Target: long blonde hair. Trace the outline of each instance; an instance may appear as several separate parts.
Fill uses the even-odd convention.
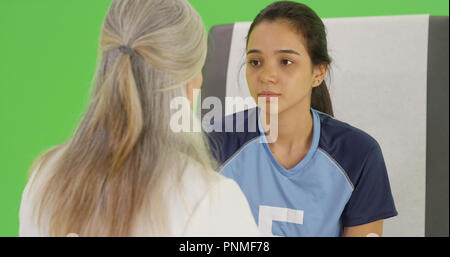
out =
[[[66,143],[46,153],[35,162],[42,167],[46,160],[59,150],[64,150],[52,168],[44,186],[37,195],[38,224],[48,223],[50,236],[64,236],[71,232],[84,236],[128,236],[133,234],[133,228],[141,212],[150,213],[148,218],[152,228],[152,235],[164,235],[167,231],[166,204],[163,200],[163,179],[168,176],[181,177],[187,164],[185,156],[200,163],[206,171],[214,166],[203,133],[173,133],[169,126],[171,114],[175,111],[170,109],[170,102],[174,97],[186,96],[186,87],[181,87],[200,72],[206,58],[207,36],[204,25],[199,15],[186,0],[115,0],[111,5],[103,23],[99,47],[101,56],[94,82],[93,95],[87,111],[72,138]],[[126,46],[134,50],[135,54],[129,55],[119,50],[119,46]]]

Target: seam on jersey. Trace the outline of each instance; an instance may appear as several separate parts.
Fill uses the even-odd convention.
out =
[[[243,145],[226,161],[218,168],[219,172],[235,158],[238,154],[244,150],[244,148],[254,141],[258,139],[260,139],[261,136],[258,136],[250,140]]]
[[[347,181],[350,185],[352,189],[353,192],[354,190],[354,186],[347,174],[340,164],[327,152],[323,149],[319,147],[318,146],[318,150],[323,153],[339,168],[340,172],[344,175],[347,180]]]

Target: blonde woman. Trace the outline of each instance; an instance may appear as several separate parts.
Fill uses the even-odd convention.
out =
[[[39,158],[31,169],[31,177],[23,193],[20,211],[20,236],[64,236],[68,235],[91,236],[257,236],[258,232],[247,201],[236,183],[213,172],[214,165],[201,133],[175,133],[170,128],[170,116],[177,110],[171,110],[170,101],[177,97],[187,97],[192,104],[192,90],[201,86],[201,71],[206,55],[206,31],[199,15],[186,0],[115,0],[111,5],[105,18],[100,39],[101,60],[97,71],[92,99],[86,113],[72,138],[67,142],[52,149]]]

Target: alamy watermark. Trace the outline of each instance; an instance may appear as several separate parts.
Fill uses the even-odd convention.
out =
[[[202,117],[200,122],[197,118],[193,118],[189,100],[185,97],[177,97],[171,100],[170,105],[171,110],[176,110],[170,118],[170,128],[174,133],[185,132],[201,132],[202,130],[208,133],[213,132],[256,132],[258,129],[258,121],[256,115],[248,115],[247,120],[247,130],[245,130],[245,121],[244,112],[236,112],[239,110],[247,109],[255,103],[253,97],[225,97],[225,103],[235,114],[235,119],[223,119],[222,110],[223,105],[221,100],[217,97],[210,96],[201,101],[199,107],[203,110],[211,110]],[[257,104],[261,111],[260,116],[261,127],[266,135],[267,143],[275,142],[278,136],[278,97],[259,97]],[[200,95],[200,90],[194,89],[194,95]]]

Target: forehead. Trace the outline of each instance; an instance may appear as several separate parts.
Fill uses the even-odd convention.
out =
[[[306,40],[302,34],[293,24],[288,21],[284,20],[277,20],[273,21],[264,21],[255,26],[249,37],[247,49],[249,50],[252,49],[265,50],[263,49],[272,50],[289,49],[298,50],[303,52],[306,51]]]

